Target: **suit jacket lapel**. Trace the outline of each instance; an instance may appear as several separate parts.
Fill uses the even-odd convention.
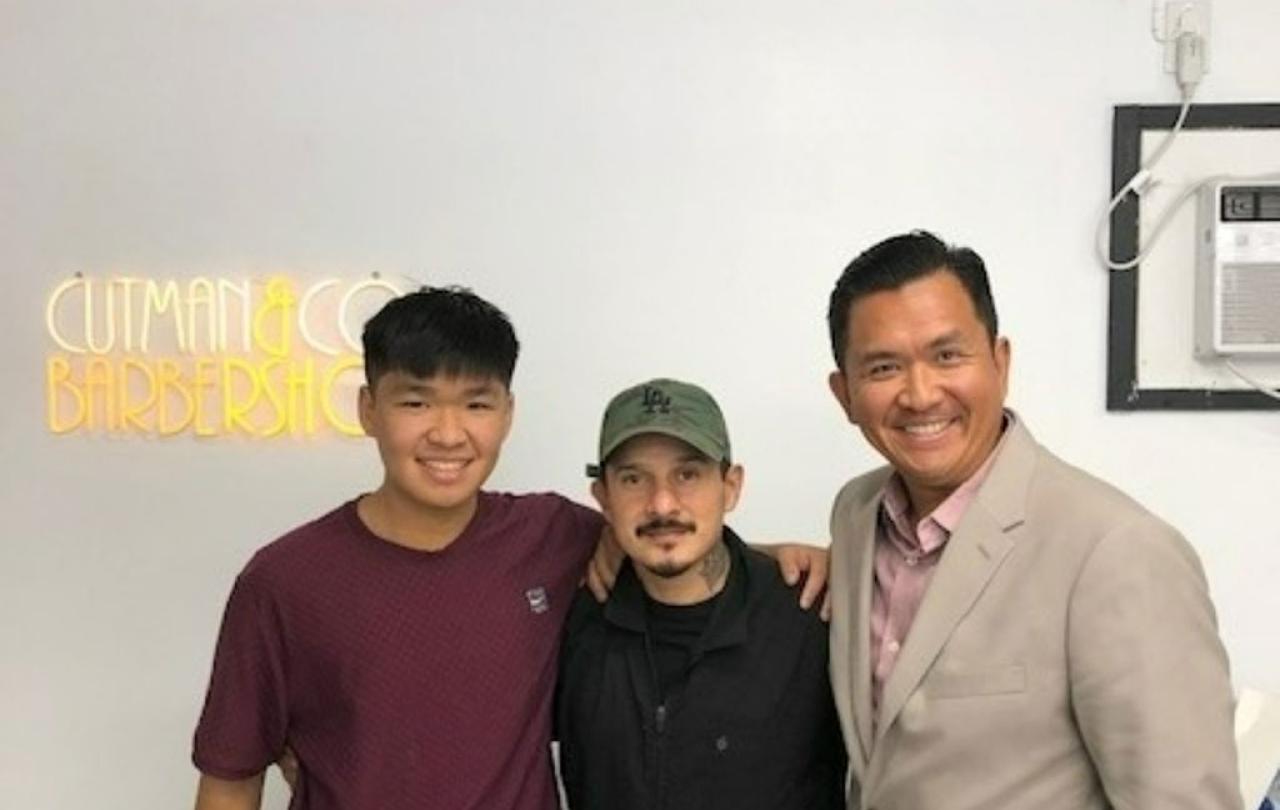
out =
[[[873,741],[873,724],[870,651],[869,646],[874,563],[876,521],[881,499],[877,497],[864,504],[852,516],[849,525],[853,542],[848,544],[849,552],[847,575],[852,586],[853,600],[846,610],[851,619],[846,629],[851,636],[845,643],[836,645],[849,651],[849,667],[847,673],[851,681],[850,690],[838,689],[837,693],[843,695],[852,694],[852,715],[861,751],[860,772],[870,760]],[[851,758],[860,752],[849,751]]]
[[[899,658],[884,688],[875,738],[880,738],[893,723],[910,696],[916,689],[959,622],[978,598],[1013,546],[1011,531],[1023,522],[1027,489],[1035,462],[1036,445],[1020,422],[1015,421],[986,479],[948,542],[909,632]]]

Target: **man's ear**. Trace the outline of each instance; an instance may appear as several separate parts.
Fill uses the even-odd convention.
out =
[[[1001,381],[1002,397],[1008,395],[1008,381],[1011,364],[1012,347],[1008,338],[1001,336],[997,340],[993,348],[994,361]]]
[[[505,418],[505,424],[503,428],[503,442],[508,437],[513,423],[514,413],[516,403],[514,394],[509,391],[507,393],[507,404]]]
[[[741,465],[735,464],[730,466],[724,475],[725,490],[724,495],[724,512],[730,512],[735,508],[741,496],[745,478],[745,470]]]
[[[374,411],[373,394],[371,388],[367,385],[362,385],[359,390],[358,395],[358,402],[357,406],[360,422],[365,433],[370,436],[374,435],[373,428],[374,419],[373,417]]]
[[[828,386],[850,423],[856,425],[857,421],[852,410],[851,396],[849,390],[845,373],[838,369],[828,375]]]
[[[593,480],[590,489],[592,494],[600,508],[605,520],[611,524],[611,520],[607,503],[606,492],[606,486],[603,480],[604,471],[600,470],[601,477]]]

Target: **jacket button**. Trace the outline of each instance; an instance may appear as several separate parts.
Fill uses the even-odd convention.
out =
[[[715,746],[718,752],[725,752],[729,747],[729,740],[727,736],[721,735],[715,741]]]

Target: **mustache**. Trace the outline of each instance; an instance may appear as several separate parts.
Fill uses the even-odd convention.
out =
[[[690,533],[694,532],[696,528],[694,524],[671,519],[666,519],[660,518],[648,522],[640,526],[635,532],[640,536],[646,536],[660,532],[671,531],[680,531]]]

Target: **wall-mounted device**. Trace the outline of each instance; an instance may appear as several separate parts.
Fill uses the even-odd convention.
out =
[[[1206,184],[1199,197],[1195,330],[1195,352],[1201,358],[1280,355],[1280,182],[1256,182],[1221,180]]]

